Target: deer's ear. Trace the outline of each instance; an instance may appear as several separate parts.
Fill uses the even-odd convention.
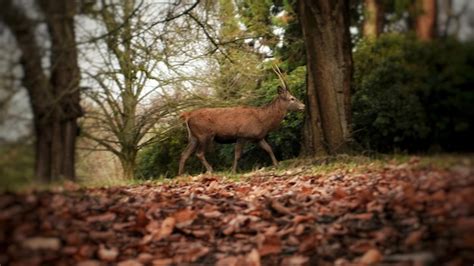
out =
[[[285,89],[280,86],[278,86],[277,90],[279,95],[284,94],[286,91],[286,89]]]

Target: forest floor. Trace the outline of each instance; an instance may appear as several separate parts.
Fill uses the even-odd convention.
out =
[[[353,160],[338,162],[317,161],[309,162],[287,162],[282,168],[258,171],[229,177],[224,174],[177,178],[167,182],[148,182],[133,185],[106,187],[82,187],[72,183],[65,183],[62,187],[43,190],[26,190],[19,192],[3,192],[0,197],[0,265],[118,265],[122,266],[149,265],[418,265],[472,265],[474,261],[474,177],[472,156],[448,156],[433,158],[407,157],[401,160]]]

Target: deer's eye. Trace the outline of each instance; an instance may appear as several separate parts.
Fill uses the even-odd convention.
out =
[[[290,101],[294,101],[295,99],[296,98],[292,97],[291,96]]]

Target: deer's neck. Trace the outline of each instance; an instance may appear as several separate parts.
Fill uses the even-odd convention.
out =
[[[284,118],[287,112],[287,106],[283,101],[278,98],[277,98],[267,105],[262,107],[261,117],[260,118],[262,122],[269,130],[270,131],[278,127],[281,122]]]

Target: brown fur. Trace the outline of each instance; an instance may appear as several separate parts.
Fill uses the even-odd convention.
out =
[[[189,142],[188,146],[183,152],[181,156],[179,168],[179,174],[183,174],[185,161],[195,150],[198,157],[210,173],[213,169],[206,160],[204,154],[207,146],[211,141],[215,141],[224,143],[237,142],[236,147],[234,163],[232,170],[236,172],[237,162],[240,157],[242,148],[245,141],[257,141],[261,147],[268,152],[275,166],[277,162],[270,147],[264,139],[269,132],[277,128],[283,119],[288,110],[303,110],[305,105],[296,99],[285,89],[279,88],[279,95],[271,103],[261,107],[245,107],[241,106],[237,107],[221,108],[204,108],[182,113],[179,117],[185,121],[188,130]]]

